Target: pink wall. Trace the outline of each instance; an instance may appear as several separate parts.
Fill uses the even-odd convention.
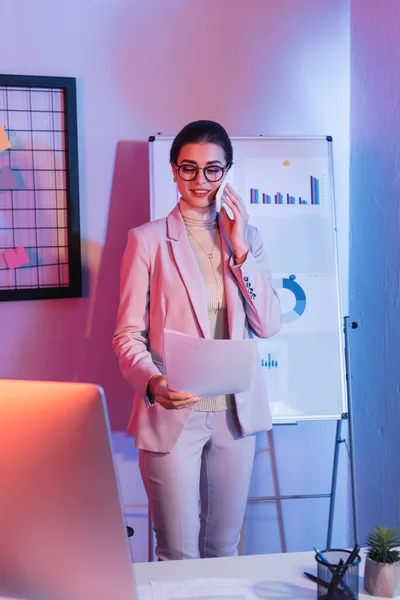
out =
[[[236,0],[232,2],[213,0],[73,0],[53,2],[46,0],[20,0],[1,5],[2,34],[0,38],[1,71],[5,73],[76,76],[78,81],[81,212],[85,277],[89,296],[74,300],[7,303],[0,304],[0,377],[93,381],[104,386],[114,431],[123,431],[129,414],[131,393],[120,377],[110,345],[117,307],[119,265],[128,229],[148,219],[147,136],[156,133],[173,134],[189,120],[201,118],[220,120],[232,135],[333,135],[334,143],[342,276],[345,293],[347,289],[347,251],[349,92],[349,0]],[[132,443],[116,435],[121,472],[128,474],[123,482],[125,500],[137,517],[145,500],[136,470],[134,476],[128,453]],[[330,424],[308,424],[303,437],[314,436],[317,444],[331,434]],[[291,549],[303,548],[308,532],[300,528],[292,539]],[[325,512],[314,521],[315,537],[325,528]],[[137,520],[138,536],[145,535],[145,525]],[[137,555],[144,560],[146,555],[138,541]],[[260,551],[275,548],[266,541]]]

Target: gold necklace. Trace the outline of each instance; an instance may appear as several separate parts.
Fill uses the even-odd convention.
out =
[[[208,257],[210,261],[211,262],[213,258],[213,251],[215,246],[216,248],[216,241],[217,237],[219,234],[219,229],[217,226],[214,236],[212,247],[210,252],[207,252],[194,236],[190,231],[189,228],[187,231],[188,233],[196,243],[203,251]],[[218,281],[216,272],[215,268],[212,269],[217,288],[218,290]],[[215,311],[217,314],[221,307],[220,299],[218,296],[218,303],[217,307]]]
[[[216,245],[216,241],[218,233],[218,228],[216,228],[216,232],[214,235],[213,241],[210,252],[207,252],[194,236],[188,229],[189,234],[196,243],[203,251],[208,257],[212,262],[213,256],[214,258],[213,251]]]

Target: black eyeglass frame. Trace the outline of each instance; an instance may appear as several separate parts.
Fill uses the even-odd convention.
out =
[[[228,163],[225,167],[221,167],[218,165],[209,165],[205,167],[201,168],[196,165],[188,164],[184,164],[179,166],[175,164],[174,165],[180,178],[185,181],[192,181],[196,179],[200,170],[202,170],[205,177],[207,181],[211,183],[215,183],[219,181],[223,178],[225,174],[231,167],[233,163]],[[206,170],[215,168],[221,169],[222,173],[220,178],[214,180],[207,178]],[[188,179],[184,178],[180,173],[180,170],[184,167],[190,167],[195,169],[195,174],[192,178]]]

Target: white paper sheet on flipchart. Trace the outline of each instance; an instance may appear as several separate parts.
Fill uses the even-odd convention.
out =
[[[188,392],[201,398],[248,391],[251,387],[254,369],[258,358],[257,342],[253,339],[239,340],[215,340],[191,336],[169,329],[164,330],[164,361],[169,388],[176,391]]]
[[[181,600],[185,599],[196,600],[256,600],[260,597],[254,594],[252,582],[248,580],[222,579],[199,579],[193,580],[163,582],[151,582],[152,600]]]

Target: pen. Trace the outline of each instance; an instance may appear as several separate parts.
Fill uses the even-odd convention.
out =
[[[340,559],[340,560],[336,567],[327,592],[326,600],[330,600],[333,598],[341,578],[341,571],[344,563],[343,559]]]
[[[322,587],[329,588],[329,583],[326,582],[320,578],[312,574],[307,572],[303,572],[304,575],[312,581],[322,586]],[[338,594],[342,595],[346,595],[346,593],[342,588],[338,587],[337,592]]]
[[[338,570],[337,575],[336,582],[336,588],[338,589],[346,573],[348,568],[352,566],[357,558],[360,548],[359,544],[356,544],[353,549],[350,553],[343,567],[342,565]],[[329,597],[329,589],[328,591],[327,597]],[[343,564],[342,559],[340,562]]]
[[[330,565],[329,561],[326,558],[315,546],[314,548],[314,552],[315,550],[316,554],[323,564],[328,565]]]
[[[353,549],[348,558],[344,566],[344,569],[348,568],[347,567],[352,565],[357,556],[360,549],[360,545],[358,544],[356,544]]]

